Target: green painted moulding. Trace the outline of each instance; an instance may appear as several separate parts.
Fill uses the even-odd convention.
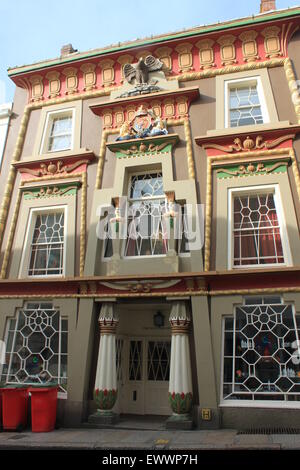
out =
[[[216,171],[218,179],[224,179],[236,177],[244,177],[262,175],[278,173],[287,173],[288,162],[269,162],[261,164],[262,163],[256,164],[258,163],[250,164],[248,163],[244,165],[242,164],[236,165],[226,166],[226,168],[219,169]],[[253,167],[249,169],[250,165]]]
[[[79,185],[73,182],[68,184],[55,184],[39,186],[31,188],[25,187],[23,192],[25,200],[30,199],[37,199],[57,197],[64,196],[76,195],[77,190]]]
[[[117,158],[131,157],[135,157],[143,155],[152,155],[164,153],[171,153],[173,146],[177,144],[179,140],[178,134],[171,134],[169,135],[154,137],[149,137],[138,139],[133,139],[121,141],[116,141],[112,143],[107,143],[106,145],[109,150],[116,154]]]

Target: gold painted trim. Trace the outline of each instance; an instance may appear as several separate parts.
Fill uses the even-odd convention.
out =
[[[188,72],[178,75],[170,77],[167,77],[167,80],[177,80],[180,82],[182,82],[194,80],[198,80],[204,78],[209,78],[217,76],[231,73],[235,73],[252,70],[256,70],[266,68],[272,68],[282,66],[284,65],[286,59],[279,58],[281,59],[274,59],[261,62],[257,63],[249,63],[238,66],[232,65],[224,67],[220,69],[209,69],[199,72]]]
[[[10,226],[10,229],[7,242],[3,260],[0,277],[1,279],[5,279],[11,251],[12,246],[18,218],[23,192],[22,187],[22,182],[19,188],[12,219]]]
[[[296,77],[294,71],[292,62],[290,58],[286,58],[284,61],[284,68],[290,91],[291,95],[292,101],[294,105],[295,112],[298,120],[298,124],[300,124],[300,97],[297,84]]]
[[[183,296],[187,297],[202,296],[213,296],[236,295],[272,294],[277,293],[300,293],[300,287],[285,287],[279,288],[244,289],[222,290],[208,291],[202,290],[190,292],[184,291],[173,292],[145,293],[129,293],[123,294],[115,293],[99,294],[101,293],[78,294],[43,294],[32,294],[28,295],[10,294],[0,295],[0,299],[47,299],[70,298],[78,299],[85,298],[97,299],[104,298],[125,298],[142,298],[149,297],[147,298],[158,297],[176,297]]]
[[[240,159],[246,156],[248,160],[252,157],[251,161],[255,162],[264,157],[280,155],[289,155],[292,161],[292,168],[294,175],[298,194],[300,199],[300,176],[294,150],[290,148],[282,148],[280,149],[257,151],[242,152],[232,155],[224,155],[212,156],[207,158],[207,179],[206,202],[205,231],[204,267],[204,271],[207,272],[210,270],[211,244],[212,218],[212,193],[213,163],[215,167],[217,162],[221,162],[220,164],[222,165],[233,162],[237,159]]]
[[[81,210],[80,233],[80,276],[82,277],[84,274],[85,253],[86,251],[86,215],[87,193],[87,174],[85,171],[83,174],[82,172],[81,203]]]

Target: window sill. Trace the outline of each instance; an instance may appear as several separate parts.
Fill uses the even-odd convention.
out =
[[[289,121],[280,121],[275,123],[273,122],[261,124],[247,126],[243,126],[223,128],[216,129],[212,130],[208,130],[206,136],[210,137],[219,136],[242,134],[244,133],[246,134],[263,131],[280,129],[285,128],[289,128],[291,125]]]
[[[230,403],[221,402],[219,405],[220,408],[261,408],[278,409],[282,408],[287,409],[300,408],[300,402],[284,401],[271,401],[267,402],[266,400],[257,400],[253,401],[243,400],[230,400]]]

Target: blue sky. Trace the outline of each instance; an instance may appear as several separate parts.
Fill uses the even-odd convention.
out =
[[[101,47],[114,43],[196,26],[255,14],[259,12],[260,0],[210,0],[148,0],[144,1],[128,0],[52,0],[46,3],[39,0],[0,0],[0,16],[1,20],[0,37],[0,102],[13,100],[14,86],[7,76],[7,67],[27,64],[50,58],[54,58],[60,56],[60,49],[63,44],[72,43],[74,47],[80,51]],[[300,3],[295,0],[277,0],[277,9],[291,7]]]

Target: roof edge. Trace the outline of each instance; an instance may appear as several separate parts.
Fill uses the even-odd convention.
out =
[[[30,72],[49,68],[54,66],[58,66],[84,60],[95,57],[107,54],[120,52],[136,48],[174,40],[182,38],[186,38],[209,33],[245,26],[252,24],[258,24],[266,22],[275,21],[286,18],[300,15],[300,6],[295,7],[279,11],[276,10],[265,14],[260,14],[242,19],[232,20],[218,24],[198,27],[176,33],[158,35],[152,38],[148,38],[129,42],[125,42],[121,45],[114,46],[101,49],[95,49],[85,52],[73,54],[67,57],[46,60],[23,66],[13,67],[8,69],[8,76],[11,77]]]

